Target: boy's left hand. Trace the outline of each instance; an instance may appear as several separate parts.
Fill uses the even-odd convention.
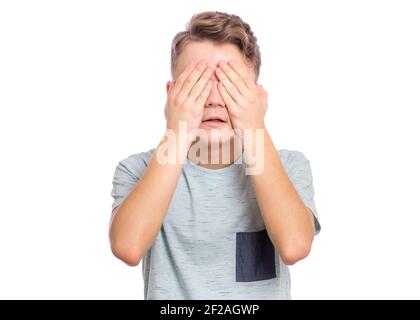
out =
[[[218,68],[216,68],[216,76],[220,82],[217,85],[218,90],[226,104],[234,129],[251,129],[264,128],[264,117],[268,106],[267,101],[267,92],[263,89],[261,85],[255,83],[251,74],[246,66],[241,62],[237,60],[231,60],[227,63],[221,59],[218,64]]]

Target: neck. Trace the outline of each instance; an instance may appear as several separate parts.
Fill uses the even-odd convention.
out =
[[[237,139],[231,139],[223,144],[219,143],[209,143],[207,146],[200,144],[200,141],[194,142],[188,152],[188,157],[191,161],[200,166],[205,168],[212,169],[219,169],[227,167],[234,163],[241,156],[243,151],[242,144],[238,143]]]

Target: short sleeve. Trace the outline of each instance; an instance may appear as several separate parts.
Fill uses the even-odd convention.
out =
[[[314,216],[315,230],[315,236],[320,232],[321,228],[315,203],[314,197],[315,193],[314,190],[312,172],[310,162],[305,156],[302,152],[296,151],[292,151],[289,156],[288,163],[288,169],[287,171],[289,178],[300,196],[305,205],[311,210]]]
[[[114,200],[112,204],[112,211],[124,201],[124,200],[135,186],[139,180],[143,175],[147,167],[146,161],[142,158],[140,154],[134,154],[123,160],[118,163],[115,170],[113,179],[112,184],[113,184],[111,194]]]

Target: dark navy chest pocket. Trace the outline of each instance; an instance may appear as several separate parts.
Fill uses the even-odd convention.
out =
[[[271,279],[276,277],[275,256],[275,252],[274,247],[265,229],[257,232],[236,232],[236,282],[246,282]]]

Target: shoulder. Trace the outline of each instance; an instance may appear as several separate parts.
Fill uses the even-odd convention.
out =
[[[277,151],[280,157],[282,163],[287,173],[288,172],[296,167],[308,165],[309,167],[309,160],[303,152],[297,150],[281,149],[277,149]]]
[[[153,153],[155,149],[154,148],[152,149],[132,154],[119,161],[117,168],[121,169],[134,174],[136,175],[145,169],[148,165],[153,155]]]
[[[141,162],[147,164],[148,164],[151,159],[152,156],[155,149],[154,148],[149,150],[136,153],[134,153],[121,160],[120,163],[136,163]]]

